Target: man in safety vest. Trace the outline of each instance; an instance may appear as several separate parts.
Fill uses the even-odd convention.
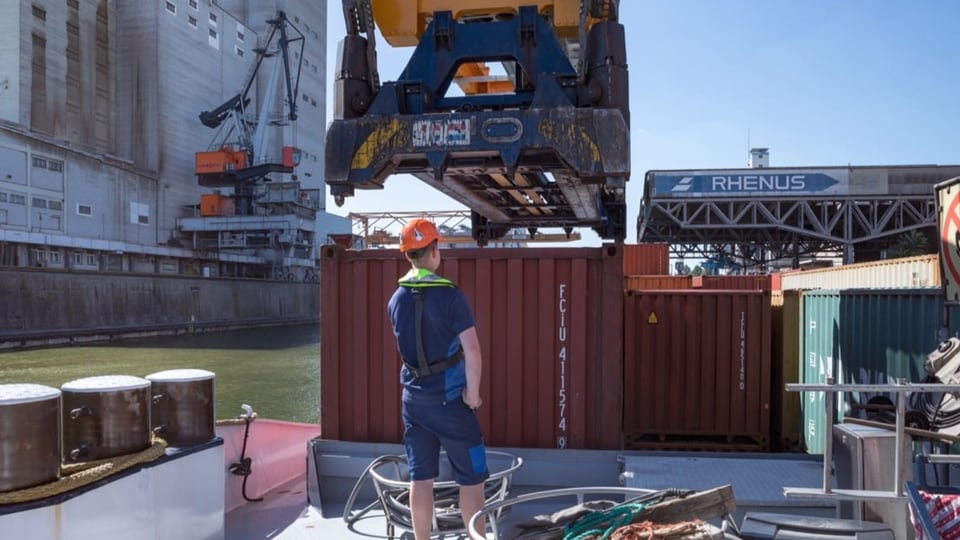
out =
[[[439,472],[439,453],[442,445],[450,462],[454,479],[460,486],[460,506],[465,525],[484,505],[483,485],[489,475],[482,435],[475,411],[481,404],[479,392],[482,370],[482,358],[472,310],[464,294],[450,281],[435,273],[441,262],[440,237],[433,223],[424,219],[414,219],[403,227],[400,240],[400,250],[411,264],[411,270],[399,280],[399,287],[388,303],[388,312],[403,362],[401,373],[404,441],[411,479],[410,504],[416,540],[428,540],[431,534],[433,511],[433,483]],[[480,522],[478,530],[485,531],[485,522]]]

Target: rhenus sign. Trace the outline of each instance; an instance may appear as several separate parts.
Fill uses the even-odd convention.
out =
[[[679,196],[718,195],[736,196],[766,194],[785,194],[789,195],[818,194],[835,191],[834,187],[840,184],[845,184],[846,178],[839,179],[832,175],[821,172],[758,172],[720,171],[716,173],[707,173],[699,172],[690,174],[666,173],[654,173],[654,190],[657,195]]]

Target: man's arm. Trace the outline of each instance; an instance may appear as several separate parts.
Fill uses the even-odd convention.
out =
[[[464,352],[465,361],[466,387],[463,392],[463,400],[469,407],[474,409],[479,408],[481,404],[480,391],[480,385],[482,374],[482,356],[478,336],[474,325],[459,334],[460,342]]]

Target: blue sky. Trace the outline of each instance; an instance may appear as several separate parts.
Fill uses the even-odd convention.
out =
[[[635,241],[635,225],[646,171],[654,169],[725,168],[746,166],[749,146],[770,147],[770,166],[960,164],[960,42],[955,33],[960,21],[960,2],[947,0],[621,0],[621,19],[626,29],[630,84],[632,176],[628,184],[628,241]],[[383,191],[360,191],[340,209],[328,200],[328,210],[336,213],[459,209],[459,204],[408,175],[389,178]],[[408,61],[412,48],[391,49],[382,39],[377,42],[381,80],[394,80]],[[344,34],[340,1],[328,2],[328,82],[336,65],[336,45]],[[585,229],[580,245],[600,245],[599,237]],[[328,102],[328,120],[333,110]]]

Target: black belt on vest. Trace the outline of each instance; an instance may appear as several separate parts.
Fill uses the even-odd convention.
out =
[[[415,300],[415,326],[417,350],[418,362],[418,366],[413,366],[407,362],[407,369],[413,374],[415,378],[419,378],[442,372],[458,364],[464,356],[462,348],[458,349],[453,355],[437,362],[431,363],[427,361],[424,349],[422,334],[423,301],[424,291],[420,288],[409,288]]]

